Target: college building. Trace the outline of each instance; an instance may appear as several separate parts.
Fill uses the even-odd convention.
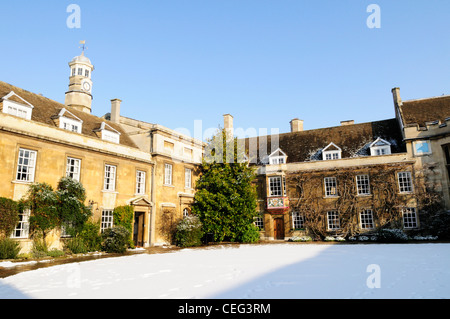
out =
[[[394,100],[395,118],[367,123],[355,123],[351,120],[341,121],[339,126],[304,131],[302,119],[294,119],[290,121],[291,132],[248,138],[244,140],[249,163],[255,167],[259,217],[255,221],[261,232],[261,238],[268,240],[284,240],[304,235],[320,238],[328,236],[353,236],[369,232],[383,226],[388,226],[418,232],[427,220],[426,208],[440,201],[446,209],[450,209],[449,185],[450,145],[450,126],[446,125],[450,118],[450,96],[401,101],[399,88],[394,88],[392,92]],[[233,130],[231,115],[225,115],[224,123],[226,130]]]
[[[450,96],[445,96],[403,101],[400,96],[400,88],[393,88],[394,118],[366,123],[343,121],[335,127],[305,130],[301,119],[290,120],[290,132],[242,139],[249,164],[253,166],[257,174],[255,181],[258,197],[257,205],[259,214],[255,221],[261,232],[261,238],[268,240],[286,240],[300,235],[325,236],[351,236],[368,232],[385,225],[410,231],[420,230],[427,221],[426,207],[439,199],[446,209],[450,209],[450,125]],[[25,196],[31,184],[45,182],[55,188],[62,177],[70,177],[82,183],[86,190],[87,202],[92,208],[93,216],[100,224],[102,231],[114,225],[113,212],[116,207],[128,205],[134,208],[133,240],[136,246],[141,247],[171,243],[173,230],[179,220],[190,213],[195,193],[195,183],[198,178],[206,143],[158,124],[126,117],[126,104],[117,98],[111,99],[111,112],[99,117],[92,114],[92,75],[95,67],[83,53],[69,61],[69,83],[63,104],[4,82],[0,83],[0,196],[19,201]],[[30,211],[24,210],[20,215],[20,221],[11,236],[20,242],[24,252],[30,250],[32,243],[29,226]],[[61,230],[54,230],[49,239],[51,247],[61,248],[64,234]],[[233,133],[233,116],[227,113],[224,117],[224,127],[228,132]]]

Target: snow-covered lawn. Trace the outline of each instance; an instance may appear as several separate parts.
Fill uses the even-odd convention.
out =
[[[234,299],[249,298],[253,299],[344,298],[450,298],[450,244],[340,244],[336,245],[288,243],[284,244],[221,246],[199,249],[184,249],[173,253],[155,254],[138,254],[129,256],[109,258],[55,266],[21,273],[0,280],[0,298],[183,298]]]

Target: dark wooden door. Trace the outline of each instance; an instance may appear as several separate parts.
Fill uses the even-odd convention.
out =
[[[144,226],[145,228],[144,222],[144,218],[145,214],[142,212],[135,212],[134,232],[133,237],[134,243],[136,247],[142,247],[144,244]]]
[[[281,218],[278,218],[274,219],[274,239],[284,239],[285,235],[284,226],[284,220]]]

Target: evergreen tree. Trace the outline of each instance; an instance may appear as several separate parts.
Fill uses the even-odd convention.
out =
[[[244,151],[238,146],[237,139],[229,135],[223,128],[209,142],[203,162],[202,173],[196,185],[196,191],[194,203],[191,212],[200,218],[205,233],[214,233],[214,241],[224,241],[253,242],[259,239],[258,229],[253,224],[254,218],[257,214],[256,209],[256,190],[252,182],[256,176],[254,171],[244,159]]]

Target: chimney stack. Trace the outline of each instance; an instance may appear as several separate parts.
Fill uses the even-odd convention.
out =
[[[400,106],[402,105],[402,101],[400,95],[400,88],[396,87],[392,89],[392,92],[394,101],[394,105],[396,106]]]
[[[114,123],[119,123],[120,121],[120,106],[122,101],[119,99],[115,99],[111,100],[111,115],[110,120]]]
[[[303,131],[303,120],[301,120],[297,118],[296,118],[290,121],[291,131],[292,132],[298,132]]]
[[[234,135],[233,122],[233,116],[229,114],[225,114],[224,116],[223,114],[224,122],[224,127],[227,137],[226,136],[228,142],[229,139],[232,139]]]
[[[340,122],[341,126],[353,125],[354,124],[354,120],[344,120],[346,121],[342,121]]]

